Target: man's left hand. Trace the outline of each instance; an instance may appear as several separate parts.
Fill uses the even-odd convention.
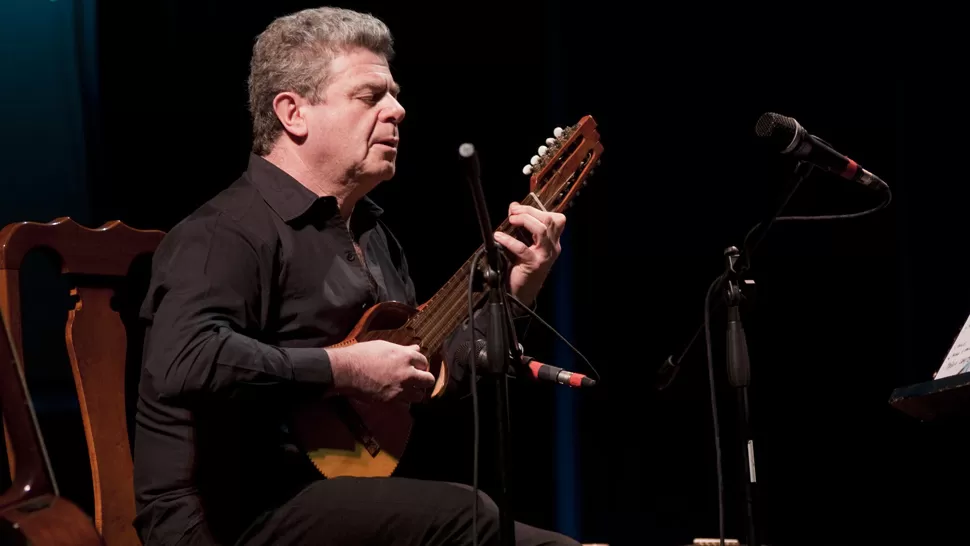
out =
[[[532,305],[551,268],[561,252],[560,236],[565,226],[566,218],[562,213],[546,212],[514,202],[510,205],[508,220],[510,224],[523,227],[533,235],[533,244],[528,246],[516,238],[501,232],[496,232],[494,237],[496,242],[500,244],[516,257],[515,261],[509,275],[510,290],[513,295],[527,305]]]

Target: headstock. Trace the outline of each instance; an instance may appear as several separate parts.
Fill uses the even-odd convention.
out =
[[[561,212],[572,204],[572,199],[577,196],[581,187],[585,186],[604,149],[600,142],[595,120],[589,115],[585,115],[577,124],[564,128],[557,127],[553,132],[553,137],[547,138],[545,144],[539,147],[538,152],[523,169],[523,174],[530,175],[530,191],[534,193],[548,211]]]

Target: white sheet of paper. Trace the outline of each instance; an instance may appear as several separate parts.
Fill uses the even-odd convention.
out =
[[[947,377],[970,371],[970,316],[961,330],[946,356],[942,365],[936,374],[935,379]]]

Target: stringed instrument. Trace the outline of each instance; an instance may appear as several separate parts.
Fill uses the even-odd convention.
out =
[[[405,450],[413,424],[409,404],[384,403],[337,395],[324,398],[301,410],[294,423],[296,435],[314,466],[325,476],[387,477],[393,473]],[[437,398],[444,393],[449,381],[449,368],[442,355],[444,342],[468,317],[468,286],[470,270],[475,254],[427,301],[416,308],[399,302],[382,302],[367,309],[345,340],[332,346],[336,348],[372,340],[383,340],[403,345],[418,344],[429,363],[429,370],[437,379],[430,397]],[[587,114],[575,125],[554,131],[522,171],[530,177],[530,193],[519,203],[552,212],[562,212],[568,207],[592,173],[603,151],[594,119]],[[522,239],[524,234],[506,220],[496,229]],[[473,305],[477,306],[486,297],[484,290],[473,293]]]
[[[14,477],[11,487],[0,495],[0,544],[11,546],[37,544],[57,546],[101,546],[102,541],[91,518],[72,502],[60,496],[27,387],[22,365],[14,350],[11,333],[0,315],[0,409],[8,437],[9,457]]]

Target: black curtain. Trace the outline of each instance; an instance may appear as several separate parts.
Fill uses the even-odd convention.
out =
[[[602,374],[603,383],[588,392],[516,382],[512,389],[515,514],[530,522],[609,544],[681,544],[717,534],[717,488],[708,374],[703,334],[688,354],[674,383],[664,391],[653,389],[655,371],[667,356],[680,354],[702,321],[705,289],[723,269],[722,253],[776,205],[790,161],[759,146],[753,124],[767,110],[790,116],[887,181],[894,194],[890,208],[858,220],[780,224],[771,229],[752,270],[756,291],[744,316],[751,356],[757,463],[764,543],[783,544],[929,543],[964,535],[965,479],[947,467],[967,454],[955,424],[918,423],[887,405],[893,388],[931,378],[970,311],[962,257],[964,185],[959,174],[962,139],[951,137],[968,119],[964,84],[940,77],[904,80],[896,69],[866,70],[865,77],[754,66],[732,46],[732,30],[604,3],[511,3],[431,8],[378,2],[344,4],[383,17],[396,35],[399,55],[392,65],[407,111],[397,178],[374,191],[413,266],[420,297],[427,297],[446,281],[479,244],[477,225],[454,152],[462,141],[476,142],[492,218],[528,191],[520,169],[555,128],[594,115],[606,149],[601,166],[569,215],[567,254],[539,301],[538,312],[586,355]],[[6,222],[70,215],[91,226],[118,218],[136,227],[168,229],[244,170],[250,142],[245,83],[253,37],[275,16],[312,5],[305,2],[99,2],[15,2],[0,6],[0,26],[15,45],[6,57],[2,104],[7,124],[2,215]],[[55,262],[40,256],[28,290],[28,370],[64,494],[90,508],[89,475],[66,358],[55,342],[63,338],[64,300]],[[420,417],[407,472],[432,478],[471,481],[471,410],[468,399]],[[725,474],[729,537],[743,534],[738,482],[740,459],[734,393],[724,380],[724,317],[715,312],[711,328]],[[877,203],[871,191],[817,171],[791,200],[787,213],[814,214],[860,211]],[[533,323],[525,345],[541,361],[588,372],[541,324]],[[487,436],[482,445],[483,488],[493,488]],[[879,66],[845,54],[859,66]]]

